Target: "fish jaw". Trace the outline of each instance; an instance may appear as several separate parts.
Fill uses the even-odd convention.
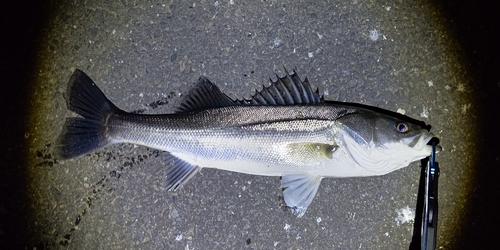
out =
[[[398,141],[389,142],[378,145],[372,142],[365,144],[360,144],[346,132],[342,130],[339,131],[342,135],[341,143],[347,153],[353,161],[362,171],[365,176],[383,175],[407,166],[413,162],[424,158],[430,155],[432,150],[432,146],[426,144],[434,137],[431,133],[425,131],[412,137],[404,138]]]

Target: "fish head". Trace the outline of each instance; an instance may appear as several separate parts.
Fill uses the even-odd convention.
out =
[[[422,159],[430,155],[433,147],[427,143],[435,136],[425,127],[398,117],[370,111],[363,111],[365,112],[354,113],[346,115],[338,119],[339,131],[341,135],[340,144],[344,148],[355,163],[364,170],[367,175],[382,175],[407,166],[412,162]],[[439,145],[437,150],[440,151]]]

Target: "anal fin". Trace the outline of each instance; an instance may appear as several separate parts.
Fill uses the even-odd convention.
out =
[[[167,152],[164,152],[164,159],[168,161],[173,163],[173,166],[169,168],[166,172],[165,177],[166,179],[165,186],[168,191],[174,191],[176,190],[185,183],[199,171],[202,167],[195,166],[180,159],[174,156]]]
[[[303,216],[316,194],[320,184],[323,177],[318,175],[300,174],[282,175],[282,181],[281,188],[285,189],[283,192],[285,202],[293,211],[299,218]]]

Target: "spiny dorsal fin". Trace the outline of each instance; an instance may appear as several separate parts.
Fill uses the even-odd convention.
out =
[[[212,83],[211,81],[204,77],[200,77],[195,85],[190,89],[188,93],[181,101],[180,107],[175,112],[179,113],[187,112],[212,108],[224,107],[231,106],[235,105],[234,101],[229,98],[228,96],[221,92],[219,88]]]
[[[256,93],[252,95],[251,99],[237,100],[235,103],[242,105],[287,105],[310,104],[316,104],[323,103],[323,97],[319,95],[318,89],[313,91],[309,83],[307,78],[302,82],[294,69],[291,74],[285,69],[286,75],[282,77],[277,76],[277,80],[273,82],[270,78],[271,84],[268,88],[264,86],[261,91],[256,91]]]

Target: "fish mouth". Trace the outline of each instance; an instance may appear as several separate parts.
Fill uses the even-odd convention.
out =
[[[437,138],[433,134],[426,131],[423,132],[414,136],[405,138],[401,140],[401,143],[418,151],[425,151],[425,152],[430,154],[432,151],[432,146],[428,144],[433,138]],[[442,147],[438,145],[436,147],[436,153],[441,151]]]

